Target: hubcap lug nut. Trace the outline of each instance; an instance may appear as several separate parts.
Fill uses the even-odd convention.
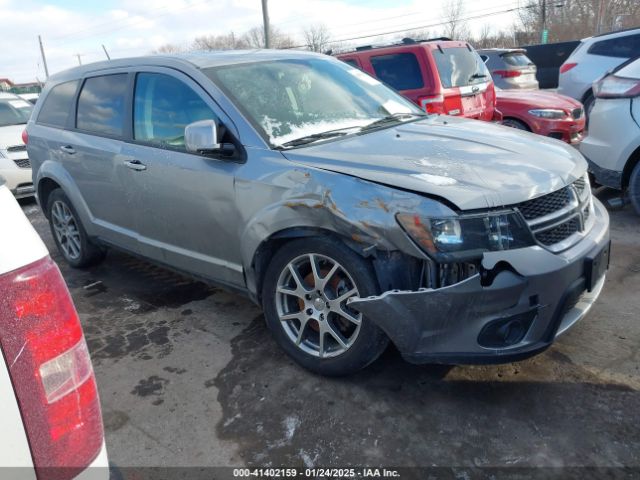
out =
[[[311,315],[313,314],[313,310],[310,308],[306,310],[307,315]]]

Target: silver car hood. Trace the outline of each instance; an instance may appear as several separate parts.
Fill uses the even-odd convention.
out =
[[[570,183],[587,171],[586,161],[577,150],[559,141],[491,123],[444,116],[435,116],[420,121],[407,123],[395,127],[306,147],[283,151],[284,156],[294,162],[317,168],[346,174],[390,186],[441,197],[451,202],[463,210],[511,205],[552,192]]]

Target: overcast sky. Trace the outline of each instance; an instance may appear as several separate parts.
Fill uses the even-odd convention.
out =
[[[106,59],[100,45],[104,44],[113,58],[146,54],[165,43],[188,44],[198,35],[221,34],[233,31],[239,34],[254,26],[262,24],[261,0],[121,0],[107,1],[85,0],[0,0],[0,29],[2,36],[0,43],[0,78],[5,77],[17,82],[44,80],[44,73],[37,42],[38,33],[42,36],[50,74],[77,65],[78,60],[75,54],[80,54],[83,63]],[[443,21],[443,10],[446,0],[269,0],[270,17],[273,25],[301,41],[301,30],[308,24],[324,23],[329,29],[334,40],[434,24]],[[477,33],[485,23],[498,30],[510,27],[516,18],[514,13],[494,14],[522,4],[522,0],[465,0],[465,17],[489,15],[469,22],[469,27]],[[369,44],[381,41],[383,36],[353,41],[357,44]],[[441,27],[431,27],[436,34]]]

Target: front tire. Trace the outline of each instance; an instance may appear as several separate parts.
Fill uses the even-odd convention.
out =
[[[91,242],[72,204],[62,189],[58,188],[51,192],[48,200],[47,211],[52,234],[57,247],[67,263],[74,268],[83,268],[98,263],[104,259],[107,251]]]
[[[525,131],[530,131],[529,127],[523,122],[519,120],[511,118],[505,118],[502,122],[503,125]]]
[[[628,192],[629,199],[635,210],[638,215],[640,215],[640,162],[638,162],[633,169],[631,174],[629,183]]]
[[[328,238],[306,238],[289,242],[277,252],[266,271],[262,291],[262,302],[267,324],[278,344],[301,366],[319,374],[331,376],[347,375],[360,370],[376,360],[388,345],[388,338],[380,328],[361,314],[346,305],[347,299],[354,296],[365,297],[377,294],[378,289],[373,270],[367,262],[339,241]]]

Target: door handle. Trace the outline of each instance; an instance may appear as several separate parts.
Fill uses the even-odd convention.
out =
[[[138,171],[142,171],[147,169],[146,165],[142,163],[138,160],[127,160],[123,162],[127,167],[133,170]]]
[[[76,152],[76,150],[70,145],[64,145],[60,147],[60,150],[68,154],[75,154]]]

